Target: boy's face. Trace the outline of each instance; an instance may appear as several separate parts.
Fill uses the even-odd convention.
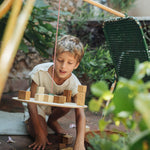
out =
[[[69,78],[73,70],[77,68],[79,64],[80,63],[76,61],[78,60],[74,57],[74,55],[69,52],[65,52],[58,54],[58,56],[56,57],[55,64],[55,74],[57,78],[65,79]]]

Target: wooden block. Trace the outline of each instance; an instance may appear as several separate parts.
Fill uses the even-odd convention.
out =
[[[44,94],[44,101],[47,102],[53,103],[54,97],[53,95]]]
[[[66,101],[66,96],[54,96],[54,103],[65,103]]]
[[[77,102],[76,100],[77,105],[79,105],[84,106],[85,104],[85,95],[87,94],[83,93],[77,93]]]
[[[35,100],[38,101],[44,101],[44,95],[46,94],[42,94],[36,93],[35,96]]]
[[[31,91],[26,91],[20,90],[18,95],[18,99],[30,100]]]
[[[45,87],[37,87],[37,89],[36,93],[43,94],[44,94],[45,90]]]
[[[44,94],[43,102],[44,100],[44,102],[48,102],[48,95],[46,94]],[[38,94],[38,93],[37,92],[37,94]]]
[[[59,99],[59,96],[54,95],[54,103],[58,103]]]
[[[78,85],[78,92],[81,93],[81,92],[86,93],[87,87],[86,85]]]
[[[48,102],[53,103],[54,99],[54,96],[52,95],[48,95]]]
[[[64,90],[63,96],[66,96],[66,102],[71,102],[72,91],[70,90]]]
[[[62,142],[66,144],[72,144],[73,140],[73,137],[70,135],[64,135],[62,139]]]
[[[66,96],[59,96],[59,103],[65,103],[66,101]]]
[[[59,149],[61,149],[66,148],[66,144],[64,143],[59,143]]]

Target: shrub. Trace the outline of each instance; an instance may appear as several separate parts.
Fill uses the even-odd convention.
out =
[[[100,46],[99,48],[91,49],[90,48],[87,44],[85,47],[85,54],[77,70],[74,71],[74,72],[78,77],[83,85],[84,84],[88,85],[88,87],[90,87],[92,83],[100,80],[104,80],[108,82],[108,83],[112,83],[114,76],[114,68],[112,62],[112,58],[111,60],[110,55],[106,45]],[[90,98],[91,97],[91,93],[88,93],[87,95],[88,97],[86,98]]]
[[[126,149],[129,150],[139,150],[143,149],[144,150],[149,149],[150,145],[150,118],[148,114],[150,113],[150,96],[149,92],[150,86],[150,81],[148,80],[144,82],[143,80],[145,76],[150,76],[150,62],[144,62],[140,64],[136,61],[136,69],[131,79],[120,78],[117,84],[117,86],[114,92],[115,93],[111,93],[108,88],[108,87],[104,81],[100,81],[92,85],[91,89],[93,94],[98,99],[94,98],[92,99],[89,104],[89,108],[93,111],[99,111],[101,107],[103,107],[102,103],[105,99],[107,101],[112,99],[112,100],[108,106],[103,109],[103,114],[106,116],[110,114],[112,114],[112,119],[108,122],[103,119],[102,118],[99,122],[99,127],[101,131],[104,130],[109,123],[116,123],[114,124],[118,125],[121,123],[129,130],[134,133],[135,131],[135,135],[132,138],[132,139],[128,141]]]
[[[20,49],[27,53],[29,51],[28,46],[31,46],[35,48],[42,56],[47,57],[52,54],[52,49],[50,49],[54,47],[55,40],[56,28],[50,23],[58,21],[57,20],[57,18],[58,12],[52,10],[48,8],[52,7],[48,5],[41,0],[42,1],[36,1],[31,15],[26,29],[24,34],[24,38],[23,38],[19,48]],[[0,27],[2,32],[0,32],[0,40],[2,40],[2,35],[3,35],[6,24],[9,14],[9,12],[5,17],[0,20]],[[60,14],[66,15],[70,15],[70,13],[61,11]],[[61,32],[63,35],[63,30],[59,30],[59,36]],[[0,1],[1,3],[2,1],[2,0]],[[24,4],[25,6],[25,3]]]

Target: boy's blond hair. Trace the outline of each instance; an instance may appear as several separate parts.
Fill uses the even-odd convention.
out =
[[[66,35],[64,36],[59,40],[57,44],[56,55],[57,57],[60,53],[67,52],[71,52],[77,60],[77,62],[80,62],[84,54],[84,49],[82,44],[80,40],[79,39],[79,38],[69,35]]]

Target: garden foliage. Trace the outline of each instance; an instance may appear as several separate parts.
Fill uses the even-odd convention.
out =
[[[53,26],[52,23],[57,21],[57,19],[58,11],[53,11],[48,4],[44,3],[43,0],[39,1],[36,1],[26,29],[24,34],[24,38],[23,38],[21,43],[19,49],[23,50],[24,52],[28,52],[29,50],[29,48],[27,47],[31,46],[35,48],[42,56],[47,57],[51,54],[52,54],[52,48],[54,47],[56,31],[56,26]],[[9,12],[5,17],[0,20],[0,30],[1,28],[0,36],[0,40],[2,40],[2,36],[4,32],[7,21],[9,14]],[[70,15],[70,13],[68,12],[62,12],[61,10],[60,15]],[[63,31],[59,30],[59,35],[61,31],[63,34]],[[2,3],[2,0],[1,1]],[[25,6],[25,3],[24,4]]]
[[[82,83],[88,85],[88,87],[90,87],[92,83],[97,82],[95,81],[104,80],[108,82],[109,84],[113,82],[114,76],[114,68],[112,62],[112,58],[111,60],[110,55],[106,45],[101,46],[98,48],[93,48],[93,49],[87,45],[85,47],[85,52],[84,57],[83,57],[81,62],[77,70],[74,71],[74,72],[78,77]],[[87,96],[86,102],[87,104],[89,100],[92,96],[92,94],[90,91]]]
[[[90,101],[89,106],[92,112],[93,111],[99,111],[102,106],[103,108],[103,101],[106,101],[111,100],[110,104],[106,107],[104,108],[103,112],[105,116],[107,116],[111,114],[112,116],[111,120],[107,121],[104,119],[100,119],[99,123],[99,127],[101,131],[105,129],[109,123],[113,123],[117,125],[122,124],[126,127],[127,130],[130,130],[131,133],[134,133],[131,140],[128,140],[127,144],[126,144],[119,149],[124,150],[124,149],[131,150],[146,150],[150,149],[150,96],[149,92],[150,86],[150,80],[143,82],[145,76],[150,76],[150,62],[144,62],[140,64],[136,61],[136,67],[135,72],[132,77],[131,79],[120,78],[118,82],[115,90],[114,93],[111,93],[108,88],[107,83],[103,81],[96,82],[96,83],[92,85],[91,90],[94,96],[98,98],[94,98]],[[119,138],[117,142],[120,142]],[[94,149],[97,150],[99,149]]]

